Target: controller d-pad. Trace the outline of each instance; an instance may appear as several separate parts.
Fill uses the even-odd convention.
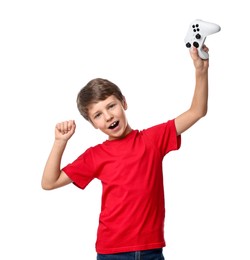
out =
[[[197,48],[199,47],[199,43],[197,42],[193,42],[193,46]]]

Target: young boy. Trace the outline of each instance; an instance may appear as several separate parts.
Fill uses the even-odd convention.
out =
[[[77,186],[83,190],[95,177],[102,182],[103,190],[101,211],[96,244],[97,260],[126,259],[164,259],[161,249],[165,246],[164,235],[164,218],[165,214],[162,163],[164,157],[168,152],[179,149],[181,144],[181,134],[194,124],[207,113],[208,88],[208,74],[209,60],[203,60],[198,56],[197,49],[193,48],[190,53],[195,69],[195,77],[196,83],[192,102],[189,109],[174,119],[141,131],[132,129],[127,120],[125,112],[127,108],[127,104],[125,98],[118,87],[110,81],[101,78],[92,80],[80,91],[77,97],[77,105],[81,115],[95,127],[107,135],[108,139],[102,143],[88,149],[73,162],[61,169],[61,159],[67,143],[75,131],[76,126],[74,120],[58,123],[55,128],[55,139],[52,149],[45,166],[42,181],[42,188],[48,190],[64,186],[73,182]],[[208,52],[208,48],[204,46],[204,50]]]

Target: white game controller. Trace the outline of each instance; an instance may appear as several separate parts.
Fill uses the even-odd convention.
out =
[[[199,56],[203,59],[208,59],[209,57],[208,53],[203,50],[203,46],[206,38],[209,35],[219,32],[222,28],[220,26],[214,23],[207,22],[199,19],[192,21],[188,29],[187,36],[186,34],[185,40],[186,46],[187,48],[191,48],[192,46],[197,47]]]

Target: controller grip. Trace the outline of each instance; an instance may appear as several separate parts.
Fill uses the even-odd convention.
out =
[[[201,59],[207,60],[209,58],[209,54],[202,49],[198,49],[198,53]]]

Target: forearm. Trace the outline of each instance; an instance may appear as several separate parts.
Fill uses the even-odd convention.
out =
[[[53,146],[46,163],[43,174],[42,179],[42,187],[45,189],[51,189],[58,179],[60,175],[61,171],[60,169],[62,156],[66,146],[67,142],[62,140],[55,140]]]
[[[177,117],[176,116],[175,122],[177,134],[179,135],[188,129],[193,125],[201,118],[206,115],[207,111],[208,89],[208,71],[200,72],[196,71],[196,75],[195,78],[196,80],[194,93],[190,108],[186,111]]]
[[[194,124],[201,118],[205,116],[207,112],[208,100],[208,76],[209,60],[204,60],[199,57],[198,52],[196,48],[192,48],[190,51],[191,57],[192,57],[195,69],[195,88],[192,100],[191,105],[188,110],[183,113],[177,117],[176,116],[175,122],[177,134],[179,135],[188,129]],[[204,46],[204,50],[208,53],[208,48]]]
[[[208,103],[208,70],[201,71],[197,70],[199,71],[196,70],[195,76],[195,80],[196,80],[194,93],[190,109],[192,113],[194,113],[195,116],[197,120],[206,115],[207,111]]]

